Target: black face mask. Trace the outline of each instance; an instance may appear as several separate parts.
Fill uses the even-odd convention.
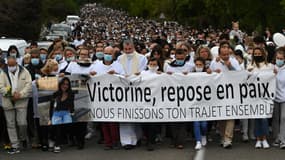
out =
[[[82,67],[88,67],[93,63],[84,63],[78,62],[76,63]]]
[[[264,62],[265,60],[266,59],[262,56],[254,56],[254,61],[258,63]]]

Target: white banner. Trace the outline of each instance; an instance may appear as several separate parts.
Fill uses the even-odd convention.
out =
[[[201,73],[191,73],[187,75],[179,74],[168,75],[166,74],[144,75],[134,76],[126,78],[120,76],[110,75],[102,75],[93,77],[87,84],[87,91],[89,95],[86,99],[90,109],[88,116],[90,121],[106,121],[129,122],[169,122],[190,121],[213,120],[236,119],[261,118],[267,118],[272,116],[273,106],[273,102],[275,91],[275,76],[273,71],[264,71],[250,75],[244,70],[239,72],[227,72],[218,74],[216,73],[211,74]]]

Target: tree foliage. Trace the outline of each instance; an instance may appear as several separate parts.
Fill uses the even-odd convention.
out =
[[[272,30],[277,31],[284,27],[285,13],[285,0],[246,0],[240,0],[238,1],[232,0],[165,0],[161,1],[145,0],[98,0],[105,5],[115,8],[120,8],[126,10],[132,15],[141,16],[145,18],[154,18],[158,19],[160,13],[164,13],[166,15],[166,19],[170,20],[174,20],[184,24],[199,28],[204,28],[210,25],[217,28],[231,27],[231,21],[239,21],[241,28],[249,32],[256,30],[262,31],[266,26]]]
[[[97,2],[110,7],[127,11],[130,15],[146,18],[155,19],[159,20],[159,16],[162,12],[166,16],[166,20],[172,20],[177,21],[183,24],[192,26],[200,29],[208,27],[210,25],[215,28],[220,28],[231,27],[231,21],[239,21],[242,29],[250,32],[255,30],[262,31],[265,27],[269,27],[272,31],[278,31],[284,28],[285,14],[285,0],[241,0],[237,1],[233,0],[167,0],[160,1],[148,0],[0,0],[0,36],[15,37],[20,37],[29,40],[36,40],[38,37],[42,26],[49,22],[59,22],[65,19],[65,16],[69,14],[78,14],[80,6],[87,3]]]
[[[80,3],[75,0],[0,0],[0,36],[12,37],[19,38],[23,38],[29,40],[37,40],[39,36],[42,26],[43,25],[49,22],[58,22],[63,21],[68,14],[77,14],[79,10],[79,5]]]

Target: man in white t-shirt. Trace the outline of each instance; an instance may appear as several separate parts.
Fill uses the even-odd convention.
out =
[[[210,65],[210,69],[215,72],[219,73],[221,72],[234,71],[241,70],[240,66],[238,62],[235,58],[231,58],[229,54],[229,52],[230,44],[226,41],[224,41],[220,43],[219,52],[219,57],[212,61]],[[222,121],[218,121],[220,130],[221,138],[221,146],[222,144],[224,148],[230,148],[232,147],[232,143],[234,126],[235,121],[233,120],[224,120]]]
[[[104,49],[104,53],[103,60],[98,62],[94,64],[91,70],[91,75],[95,75],[106,74],[117,74],[124,75],[125,73],[121,64],[115,61],[114,62],[115,53],[114,48],[110,46],[109,46],[105,48]],[[114,122],[105,122],[101,124],[104,140],[104,145],[105,145],[104,149],[107,150],[114,149],[118,149],[119,147],[119,124]]]

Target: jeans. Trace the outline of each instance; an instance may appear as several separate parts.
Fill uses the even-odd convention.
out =
[[[72,123],[72,118],[69,111],[54,111],[52,118],[52,125],[64,124],[68,123]]]
[[[200,141],[201,143],[201,135],[206,135],[207,129],[207,121],[195,121],[194,124],[194,133],[196,141]]]
[[[269,130],[268,123],[267,119],[256,119],[255,122],[255,133],[256,137],[267,136],[269,134]]]

